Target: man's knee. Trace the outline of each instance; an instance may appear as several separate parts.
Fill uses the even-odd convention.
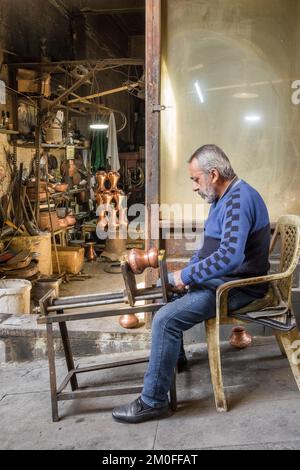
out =
[[[152,325],[152,330],[157,329],[164,329],[173,322],[174,322],[174,307],[172,303],[170,303],[160,308],[162,309],[158,310],[154,317]]]

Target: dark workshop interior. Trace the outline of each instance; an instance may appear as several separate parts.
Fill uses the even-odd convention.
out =
[[[113,451],[137,449],[153,451],[174,449],[198,453],[193,449],[300,449],[299,425],[300,343],[300,0],[0,0],[0,449],[79,449]],[[118,425],[111,411],[132,401],[141,392],[138,413],[158,413],[152,422],[134,427]],[[212,167],[194,151],[206,145],[217,159]],[[223,168],[216,147],[226,152],[232,167]],[[147,384],[161,397],[142,401]],[[232,297],[239,300],[243,294],[248,300],[230,308]],[[163,403],[171,417],[165,421],[159,413]],[[200,292],[209,299],[199,305],[193,301]]]

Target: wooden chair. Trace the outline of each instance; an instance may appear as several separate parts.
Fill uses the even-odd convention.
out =
[[[220,349],[220,337],[219,333],[220,325],[227,324],[240,324],[252,322],[266,326],[272,329],[282,353],[286,355],[288,359],[299,390],[300,390],[300,366],[293,356],[295,352],[294,342],[300,340],[300,336],[292,306],[291,298],[293,275],[299,260],[300,252],[300,217],[288,215],[281,217],[278,221],[274,235],[271,242],[270,253],[280,239],[281,244],[279,273],[229,282],[219,287],[216,293],[216,317],[205,322],[206,329],[210,369],[217,411],[222,412],[228,410],[223,384]],[[228,294],[231,289],[264,283],[269,282],[269,290],[264,298],[256,300],[242,309],[232,312],[228,312]]]

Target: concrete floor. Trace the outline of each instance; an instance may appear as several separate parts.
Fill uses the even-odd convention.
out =
[[[274,340],[270,338],[256,339],[253,346],[243,351],[234,350],[227,343],[223,345],[223,374],[231,412],[220,414],[216,413],[212,392],[205,346],[191,346],[188,353],[190,370],[178,376],[178,388],[179,410],[169,418],[136,425],[127,425],[114,422],[110,414],[113,407],[131,401],[135,396],[110,397],[61,403],[59,406],[61,421],[53,424],[51,420],[47,361],[41,361],[19,364],[3,364],[0,369],[0,449],[34,449],[155,450],[250,449],[300,449],[300,396],[286,359],[282,357]],[[110,385],[138,384],[142,382],[145,365],[140,365],[127,369],[99,372],[91,377],[89,382]],[[102,355],[98,357],[79,359],[80,365],[106,361],[107,357]],[[58,359],[58,372],[61,378],[65,372],[64,362]],[[138,357],[140,353],[116,355],[116,358]]]

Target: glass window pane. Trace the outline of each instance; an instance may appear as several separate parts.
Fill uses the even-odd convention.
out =
[[[229,157],[238,175],[256,188],[266,200],[273,223],[283,213],[300,213],[300,104],[292,103],[292,95],[300,97],[292,86],[295,80],[300,80],[300,0],[169,0],[163,0],[162,102],[168,108],[162,113],[161,142],[161,194],[163,203],[202,203],[198,196],[193,193],[187,170],[187,160],[196,149],[202,145],[212,143],[219,145]]]

